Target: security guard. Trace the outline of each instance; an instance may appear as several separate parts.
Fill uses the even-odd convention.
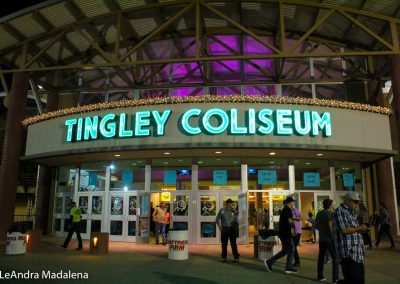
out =
[[[72,202],[71,205],[70,213],[70,217],[69,232],[67,237],[64,242],[64,244],[60,247],[67,248],[72,236],[75,231],[77,236],[78,242],[78,248],[75,250],[82,250],[82,241],[80,233],[81,219],[81,211],[79,207],[77,207],[76,202]]]
[[[239,262],[239,254],[237,248],[236,240],[238,223],[238,213],[234,206],[234,202],[229,198],[226,202],[226,206],[220,210],[216,218],[216,222],[221,232],[221,240],[222,248],[221,261],[226,262],[227,255],[227,251],[228,237],[231,245],[232,252],[234,256],[234,262]]]

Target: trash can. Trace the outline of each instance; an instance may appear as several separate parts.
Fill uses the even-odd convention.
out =
[[[261,236],[259,236],[258,241],[258,259],[262,261],[266,260],[264,259],[269,259],[274,255],[279,252],[280,248],[278,245],[279,244],[279,240],[277,236],[271,236],[263,240]]]
[[[187,260],[189,257],[188,252],[189,254],[188,241],[188,230],[177,230],[171,229],[169,230],[168,251],[168,259],[173,260]]]
[[[7,233],[6,244],[6,255],[13,255],[26,254],[26,250],[27,234],[19,232],[16,232],[12,231],[14,232],[9,232]]]

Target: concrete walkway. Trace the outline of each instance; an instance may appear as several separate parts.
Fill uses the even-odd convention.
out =
[[[110,243],[110,253],[102,256],[88,254],[88,243],[84,241],[84,251],[75,251],[76,241],[72,241],[69,249],[63,249],[59,247],[64,239],[53,237],[45,237],[43,243],[41,251],[18,256],[5,256],[4,245],[1,250],[0,261],[0,270],[3,276],[7,272],[37,272],[41,275],[43,271],[62,272],[87,272],[90,280],[36,280],[35,283],[143,283],[147,284],[166,283],[198,283],[203,284],[224,283],[316,283],[316,273],[318,244],[303,244],[299,249],[301,260],[301,266],[297,275],[287,275],[283,272],[284,268],[283,259],[274,266],[274,272],[270,273],[266,271],[263,263],[253,258],[253,246],[239,246],[239,251],[241,255],[240,263],[234,263],[230,260],[226,263],[219,262],[220,247],[215,245],[190,245],[190,260],[182,261],[167,260],[167,247],[159,245],[148,245],[116,242]],[[380,248],[379,250],[366,250],[366,283],[393,284],[400,284],[400,248],[395,250]],[[331,263],[325,266],[326,271],[327,283],[331,283]],[[25,283],[20,280],[8,280],[0,279],[1,283]],[[381,247],[388,247],[388,243],[382,243]]]

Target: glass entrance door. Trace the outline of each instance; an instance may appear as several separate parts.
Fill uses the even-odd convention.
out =
[[[175,229],[182,230],[187,230],[192,231],[191,222],[190,223],[191,217],[191,197],[190,193],[185,193],[172,191],[171,196],[171,201],[170,212],[171,216],[170,223],[170,227]]]
[[[102,217],[104,212],[103,208],[104,196],[104,192],[86,192],[82,193],[78,193],[78,205],[80,209],[82,214],[81,223],[81,235],[83,239],[89,239],[91,232],[101,232],[103,227],[103,219]]]
[[[197,242],[203,244],[220,244],[220,232],[216,224],[216,217],[220,209],[225,206],[227,199],[232,199],[236,207],[238,206],[238,197],[241,191],[235,191],[229,190],[227,191],[213,191],[199,194],[197,204],[199,205],[197,209],[199,213],[199,216],[197,224]]]
[[[114,192],[110,194],[108,210],[109,214],[109,224],[110,240],[117,241],[125,241],[132,242],[136,241],[137,221],[136,223],[137,207],[137,192]]]
[[[288,194],[288,192],[280,191],[275,191],[270,193],[270,203],[269,201],[270,207],[270,217],[271,215],[270,227],[271,229],[278,230],[280,214],[283,208],[283,202]]]

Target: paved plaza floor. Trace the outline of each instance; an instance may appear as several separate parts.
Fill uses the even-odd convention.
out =
[[[299,250],[301,258],[301,266],[298,274],[292,275],[285,274],[283,260],[274,265],[272,273],[267,272],[262,262],[253,258],[253,245],[239,245],[241,256],[240,263],[233,263],[232,258],[226,263],[219,262],[220,247],[216,245],[190,245],[190,253],[189,260],[177,261],[167,259],[167,247],[160,245],[142,244],[115,242],[110,242],[109,255],[91,255],[88,251],[88,241],[84,242],[84,250],[75,252],[76,240],[72,241],[68,250],[58,247],[64,240],[56,237],[44,237],[40,251],[16,256],[5,256],[4,244],[1,248],[0,267],[1,274],[15,272],[38,272],[42,275],[42,271],[61,272],[81,272],[88,273],[88,280],[52,280],[46,281],[42,279],[27,282],[44,283],[143,283],[147,284],[166,283],[199,283],[204,284],[225,283],[318,283],[316,275],[318,244],[302,244]],[[400,284],[400,249],[389,249],[389,244],[382,242],[382,248],[366,251],[366,283],[393,284]],[[326,264],[325,269],[326,283],[331,283],[331,264]],[[1,279],[0,283],[26,283],[19,280],[9,280]]]

